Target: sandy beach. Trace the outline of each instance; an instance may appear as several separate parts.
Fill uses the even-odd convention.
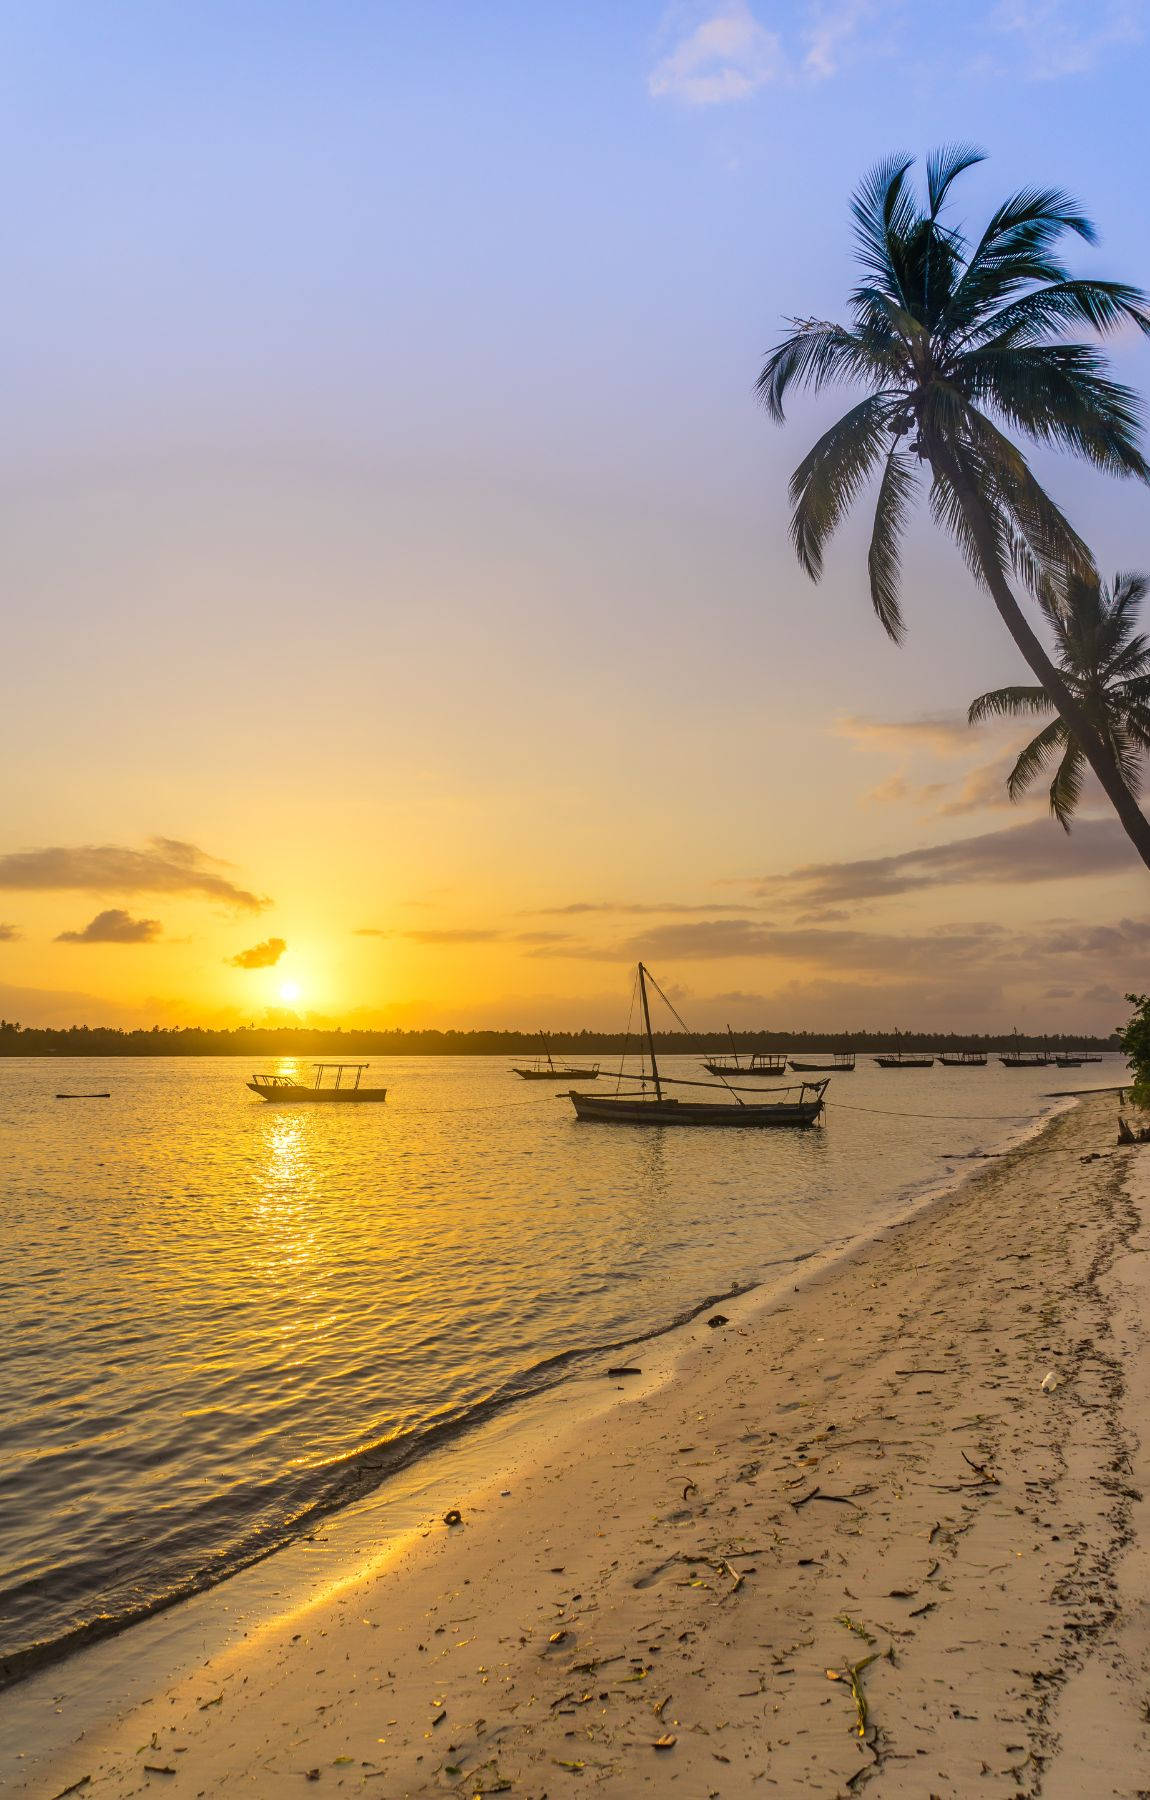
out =
[[[1057,1117],[1030,1143],[980,1164],[963,1186],[826,1266],[796,1272],[785,1294],[746,1296],[626,1360],[643,1372],[599,1385],[616,1403],[565,1423],[457,1499],[460,1523],[436,1515],[383,1551],[366,1540],[344,1576],[189,1670],[154,1669],[148,1698],[116,1703],[114,1643],[85,1652],[6,1695],[0,1784],[15,1794],[256,1796],[329,1789],[383,1796],[506,1794],[528,1800],[578,1794],[792,1795],[1133,1797],[1150,1791],[1150,1532],[1142,1493],[1150,1472],[1149,1150],[1115,1148],[1115,1096],[1098,1096]],[[95,1656],[109,1695],[105,1717],[70,1735],[69,1715]]]

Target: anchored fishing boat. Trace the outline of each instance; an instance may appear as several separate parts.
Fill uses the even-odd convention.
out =
[[[731,1053],[710,1058],[703,1061],[702,1066],[709,1072],[719,1077],[736,1076],[748,1076],[753,1078],[774,1077],[786,1072],[787,1060],[784,1054],[755,1051],[741,1052],[733,1049]],[[729,1024],[727,1029],[733,1045],[734,1034]]]
[[[941,1053],[938,1059],[942,1066],[953,1068],[982,1067],[987,1067],[987,1053],[970,1049],[961,1051]]]
[[[1051,1054],[1045,1049],[1031,1051],[1022,1049],[1017,1042],[998,1058],[1003,1067],[1015,1069],[1024,1068],[1037,1068],[1049,1066],[1052,1060]],[[1018,1040],[1017,1030],[1013,1037]]]
[[[915,1052],[905,1052],[901,1049],[900,1034],[896,1033],[896,1049],[894,1053],[878,1054],[874,1059],[879,1066],[885,1069],[923,1069],[932,1067],[935,1059],[931,1054]]]
[[[790,1059],[790,1067],[793,1072],[814,1073],[843,1073],[854,1072],[856,1067],[856,1057],[854,1051],[836,1051],[831,1053],[831,1061],[810,1061]]]
[[[552,1057],[549,1042],[545,1034],[541,1030],[539,1035],[544,1047],[543,1052],[530,1066],[513,1066],[513,1073],[525,1080],[545,1080],[552,1081],[556,1078],[594,1080],[598,1078],[600,1066],[597,1062],[590,1066],[578,1066],[568,1063],[555,1063]]]
[[[720,1075],[719,1085],[660,1075],[651,1028],[648,983],[653,986],[684,1032],[687,1028],[659,985],[640,961],[636,977],[641,1006],[646,1049],[642,1071],[635,1075],[620,1068],[615,1095],[587,1095],[573,1089],[568,1092],[579,1121],[642,1125],[769,1127],[814,1125],[822,1114],[827,1080],[772,1090],[776,1098],[744,1102],[740,1090]],[[668,1087],[698,1088],[723,1097],[711,1100],[687,1100],[665,1093]],[[619,1093],[621,1081],[638,1083],[639,1092]]]
[[[257,1073],[247,1085],[265,1101],[300,1103],[364,1103],[385,1101],[387,1089],[380,1087],[365,1087],[361,1085],[363,1072],[372,1065],[366,1063],[316,1063],[314,1082],[310,1085],[297,1081],[294,1077],[275,1073]],[[343,1081],[345,1074],[354,1074],[354,1080]],[[331,1082],[325,1082],[325,1074],[332,1072]]]

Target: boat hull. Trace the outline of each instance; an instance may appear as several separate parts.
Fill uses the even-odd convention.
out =
[[[734,1065],[716,1061],[704,1061],[702,1065],[709,1073],[721,1078],[732,1078],[775,1079],[786,1073],[786,1058],[781,1058],[775,1067],[758,1066],[754,1067]]]
[[[941,1065],[948,1068],[983,1068],[987,1066],[987,1060],[985,1056],[971,1058],[951,1057],[943,1055],[938,1059]]]
[[[586,1095],[571,1089],[569,1095],[578,1119],[583,1121],[646,1126],[650,1125],[752,1127],[811,1126],[819,1119],[823,1106],[822,1095],[807,1101],[739,1104],[703,1102],[683,1102],[673,1099],[624,1098]]]
[[[789,1065],[791,1070],[798,1073],[814,1073],[826,1075],[851,1073],[855,1071],[856,1066],[854,1060],[839,1064],[798,1061],[791,1059]]]
[[[934,1057],[916,1057],[876,1056],[874,1060],[881,1067],[885,1069],[923,1069],[933,1067]]]
[[[598,1069],[559,1068],[552,1070],[539,1070],[527,1068],[514,1068],[512,1072],[524,1080],[547,1081],[551,1082],[575,1079],[590,1081],[598,1079],[599,1073]]]
[[[310,1104],[339,1104],[378,1103],[386,1100],[387,1088],[337,1088],[320,1089],[303,1086],[277,1086],[272,1089],[249,1081],[248,1088],[269,1103]]]

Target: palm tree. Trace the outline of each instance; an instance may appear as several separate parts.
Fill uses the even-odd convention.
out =
[[[756,389],[773,418],[783,422],[785,394],[795,384],[817,391],[834,382],[862,383],[871,391],[822,436],[791,477],[792,539],[806,573],[819,579],[825,545],[870,477],[880,476],[868,564],[871,598],[882,625],[896,642],[904,632],[899,596],[901,542],[921,471],[929,472],[931,513],[956,542],[1098,778],[1144,862],[1150,867],[1150,829],[1107,742],[1031,627],[1011,587],[1011,572],[1033,591],[1059,574],[1095,578],[1094,560],[1005,430],[1070,450],[1110,474],[1150,479],[1150,469],[1139,447],[1142,410],[1136,394],[1111,378],[1100,350],[1064,337],[1074,327],[1105,335],[1131,322],[1150,336],[1150,300],[1129,284],[1073,277],[1054,253],[1067,233],[1093,244],[1096,229],[1067,196],[1054,190],[1022,190],[999,205],[974,245],[943,217],[951,184],[983,154],[961,145],[940,150],[927,158],[925,209],[907,179],[913,158],[888,158],[867,177],[851,202],[862,276],[850,299],[851,325],[802,318],[765,363]]]
[[[1108,748],[1129,792],[1136,793],[1143,754],[1150,750],[1150,639],[1137,631],[1137,610],[1150,588],[1150,578],[1139,573],[1118,573],[1111,589],[1096,579],[1071,576],[1062,592],[1045,584],[1037,597],[1052,630],[1060,673],[1081,711]],[[1067,831],[1080,799],[1086,764],[1084,750],[1072,729],[1058,713],[1021,751],[1006,783],[1011,800],[1020,799],[1056,754],[1060,758],[1049,790],[1051,812]],[[1009,686],[982,694],[968,709],[971,725],[998,717],[1045,716],[1056,710],[1045,687]]]

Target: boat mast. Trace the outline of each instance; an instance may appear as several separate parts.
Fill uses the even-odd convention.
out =
[[[550,1050],[549,1041],[545,1032],[541,1029],[539,1034],[544,1045],[548,1066],[553,1072],[554,1066]]]
[[[640,992],[653,1080],[657,1102],[662,1100],[661,1085],[656,1060],[653,1036],[650,1019],[649,1006],[646,985],[646,970],[641,960],[638,969]]]

